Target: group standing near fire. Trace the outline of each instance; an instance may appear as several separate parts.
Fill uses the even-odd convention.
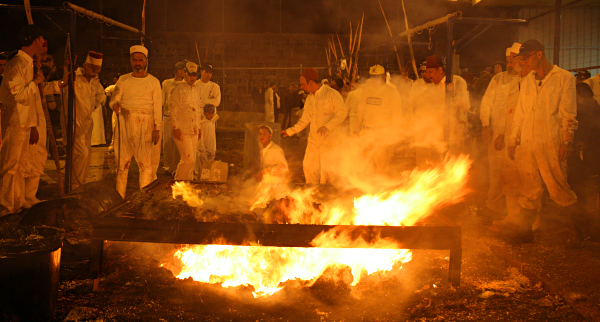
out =
[[[578,93],[584,93],[588,107],[592,98],[600,102],[600,76],[581,71],[576,76],[548,62],[543,44],[533,39],[506,48],[506,71],[502,71],[502,63],[495,63],[492,76],[474,81],[471,73],[464,73],[466,80],[446,70],[445,59],[438,55],[429,55],[419,68],[420,78],[413,82],[405,75],[391,77],[379,63],[369,66],[368,76],[349,83],[337,78],[328,83],[315,68],[305,68],[299,79],[301,90],[294,84],[269,83],[268,89],[253,89],[254,96],[264,99],[264,124],[257,132],[261,148],[261,167],[253,178],[279,184],[288,182],[290,173],[283,148],[271,141],[274,134],[289,138],[310,127],[303,163],[303,175],[307,184],[335,183],[332,176],[345,140],[351,140],[362,152],[361,156],[373,165],[373,173],[383,172],[393,161],[398,145],[386,145],[384,138],[396,135],[407,138],[396,141],[410,146],[415,166],[425,169],[440,164],[445,157],[473,152],[469,140],[472,117],[481,121],[480,134],[487,148],[489,187],[484,208],[480,213],[491,230],[507,233],[513,242],[524,243],[533,241],[532,227],[541,208],[544,191],[567,212],[579,200],[567,177],[567,161],[572,153],[578,123]],[[85,184],[90,163],[93,130],[103,124],[93,113],[101,114],[108,97],[108,106],[114,111],[113,126],[114,155],[117,166],[116,190],[125,198],[129,168],[134,157],[140,169],[139,184],[141,188],[156,180],[161,154],[165,170],[177,180],[200,180],[217,154],[217,109],[221,103],[221,87],[211,80],[214,69],[210,63],[178,62],[174,68],[174,77],[163,82],[147,72],[149,50],[138,44],[129,49],[132,72],[120,76],[116,83],[104,89],[98,77],[102,67],[103,54],[89,51],[83,64],[70,75],[66,70],[59,81],[47,82],[42,72],[42,63],[54,62],[46,56],[47,46],[44,31],[32,24],[21,30],[21,50],[9,56],[0,53],[2,119],[0,169],[0,216],[29,208],[38,202],[36,194],[48,155],[46,144],[46,120],[42,106],[42,94],[53,107],[52,97],[75,91],[74,107],[76,111],[71,184],[73,189]],[[284,111],[284,130],[275,134],[269,123],[279,122],[279,109]],[[593,126],[583,121],[585,133],[579,135],[580,140],[593,140]],[[481,88],[481,100],[469,98],[478,83]],[[280,99],[277,88],[285,84],[289,91]],[[67,84],[69,77],[73,78],[74,88],[63,89]],[[292,123],[295,107],[301,117]],[[584,150],[588,153],[589,147],[579,148],[580,158]]]

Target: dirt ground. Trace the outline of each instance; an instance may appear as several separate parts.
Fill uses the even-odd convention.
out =
[[[477,222],[475,215],[480,200],[485,197],[485,191],[475,187],[463,207],[457,207],[449,216],[463,228],[462,285],[454,289],[447,280],[449,251],[414,250],[412,260],[386,274],[373,274],[353,287],[348,284],[348,268],[331,268],[313,285],[307,288],[302,281],[286,281],[284,289],[269,297],[254,299],[251,287],[224,288],[220,286],[175,278],[171,272],[159,266],[163,260],[171,257],[175,250],[174,245],[138,243],[108,243],[104,255],[104,272],[98,292],[92,292],[92,281],[84,278],[89,265],[81,264],[79,278],[62,278],[60,286],[55,321],[577,321],[594,320],[594,316],[573,308],[599,308],[598,287],[600,280],[597,268],[600,263],[600,244],[587,240],[581,249],[565,249],[567,236],[563,217],[554,209],[547,207],[542,226],[536,233],[536,243],[523,246],[510,246],[490,236]],[[244,132],[217,132],[217,159],[230,164],[230,177],[243,174]],[[287,138],[282,143],[295,182],[302,182],[302,162],[306,139]],[[105,153],[103,164],[103,180],[114,180],[112,155]],[[128,195],[138,190],[137,166],[131,165]],[[54,184],[48,184],[39,192],[51,198]],[[521,265],[517,270],[506,262],[508,258]],[[161,169],[158,176],[164,178],[170,175]],[[474,165],[472,177],[482,169]],[[93,148],[101,154],[105,147]],[[48,169],[48,176],[52,177],[52,169]]]

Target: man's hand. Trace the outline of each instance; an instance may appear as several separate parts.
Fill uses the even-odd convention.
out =
[[[33,81],[36,85],[38,85],[43,82],[45,78],[41,69],[35,74]]]
[[[322,127],[318,129],[317,133],[321,135],[322,137],[326,137],[328,135],[329,131],[327,127],[323,126]]]
[[[286,131],[287,130],[283,130],[279,132],[281,133],[280,134],[284,136],[282,137],[289,137],[289,136]]]
[[[489,144],[492,140],[492,134],[493,136],[492,130],[490,126],[484,126],[482,129],[482,138],[486,144]]]
[[[447,87],[446,87],[449,92],[452,98],[453,97],[455,96],[455,88],[453,83],[447,84]]]
[[[158,143],[160,140],[160,130],[153,130],[152,135],[152,141],[154,145],[158,144]]]
[[[182,133],[180,129],[173,129],[173,138],[174,138],[180,141],[183,141],[183,137]]]
[[[515,160],[516,148],[516,146],[508,146],[507,149],[509,158],[512,160]]]
[[[39,134],[36,127],[31,127],[30,130],[30,136],[29,143],[30,145],[34,145],[38,143],[39,139]]]
[[[559,161],[564,161],[571,155],[573,150],[572,149],[571,144],[566,144],[563,142],[560,147],[559,150]]]
[[[62,83],[59,83],[59,87],[62,88],[68,85],[68,81],[70,73],[67,68],[64,68],[63,79],[62,78]]]
[[[113,111],[117,114],[119,114],[121,108],[121,104],[120,102],[116,102],[113,106]]]
[[[504,136],[503,134],[499,134],[497,138],[495,139],[494,144],[494,148],[498,151],[500,151],[504,149],[505,145],[504,140]]]

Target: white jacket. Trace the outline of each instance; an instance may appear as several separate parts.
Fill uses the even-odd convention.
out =
[[[357,124],[357,118],[358,108],[363,91],[363,86],[365,85],[361,85],[358,88],[348,93],[345,103],[347,110],[348,108],[348,113],[350,133],[356,132],[360,130]]]
[[[519,83],[521,78],[518,74],[514,75],[507,72],[501,72],[493,77],[482,99],[480,107],[480,117],[483,127],[491,126],[493,131],[494,136],[501,134],[504,135],[507,129],[507,114],[515,111],[509,111],[509,108],[513,108],[516,104],[519,94]]]
[[[355,126],[360,130],[364,128],[369,129],[375,129],[383,127],[389,127],[400,122],[403,115],[402,104],[401,98],[395,86],[388,84],[382,84],[378,87],[370,81],[364,86],[357,110],[357,117]]]
[[[195,84],[198,88],[200,96],[202,108],[207,104],[211,104],[217,107],[220,105],[221,99],[221,93],[219,85],[211,81],[205,83],[198,79]]]
[[[271,181],[276,181],[280,182],[285,181],[286,176],[288,171],[288,165],[285,157],[284,152],[281,147],[273,142],[271,142],[266,147],[262,149],[261,169],[267,174],[272,175]]]
[[[168,104],[171,117],[171,124],[174,129],[180,129],[185,134],[191,135],[200,133],[200,126],[202,111],[203,110],[200,104],[200,97],[198,93],[196,84],[191,86],[186,82],[177,83],[171,92]]]
[[[149,74],[143,78],[133,77],[130,73],[121,76],[117,82],[110,103],[111,109],[117,102],[121,102],[123,110],[130,113],[147,114],[153,115],[155,130],[162,130],[162,94],[159,81],[153,76]]]
[[[553,200],[564,207],[576,202],[576,197],[568,185],[564,165],[559,162],[559,148],[563,141],[573,141],[574,132],[578,126],[576,118],[577,111],[575,81],[573,75],[555,65],[539,86],[541,81],[535,79],[535,71],[531,73],[522,79],[520,93],[513,122],[513,128],[509,142],[509,146],[521,145],[521,159],[520,164],[521,172],[525,174],[539,170]],[[522,191],[522,195],[533,195],[535,191]]]
[[[163,104],[162,102],[163,110],[163,114],[168,116],[170,115],[169,102],[169,98],[173,90],[173,89],[177,84],[183,82],[181,81],[176,81],[173,77],[172,79],[168,79],[162,82],[162,94]]]
[[[215,126],[214,122],[205,119],[200,122],[201,137],[198,143],[198,150],[204,152],[208,158],[208,160],[214,160],[216,152],[216,141]]]
[[[41,102],[38,98],[39,94],[38,86],[33,81],[34,76],[33,71],[33,59],[23,51],[19,50],[15,57],[8,61],[5,67],[4,75],[0,89],[0,100],[5,108],[5,113],[4,118],[8,120],[7,124],[12,126],[23,127],[31,127],[38,126],[38,103],[41,111]]]
[[[76,117],[77,129],[81,133],[85,133],[92,130],[92,114],[96,108],[102,107],[106,100],[106,95],[104,89],[100,83],[98,77],[91,78],[89,82],[83,75],[81,67],[76,70],[75,87],[75,94],[76,100],[75,104],[76,108]],[[100,126],[100,124],[96,124],[96,126]]]
[[[291,136],[301,131],[305,128],[310,125],[310,131],[308,141],[319,146],[328,142],[328,138],[333,137],[331,132],[335,131],[340,124],[345,120],[348,114],[348,110],[340,93],[326,85],[323,85],[313,94],[308,95],[304,107],[304,111],[298,123],[286,130],[287,134]],[[330,132],[328,136],[324,138],[316,132],[323,126],[327,128]]]

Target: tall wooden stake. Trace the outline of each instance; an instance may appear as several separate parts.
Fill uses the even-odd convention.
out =
[[[403,65],[401,62],[400,56],[399,56],[397,48],[395,44],[393,44],[393,47],[396,55],[397,61],[400,71],[401,75],[403,72]],[[393,34],[391,30],[390,26],[386,17],[385,14],[384,10],[380,1],[381,0],[378,0],[379,5],[381,9],[382,13],[388,29],[391,38],[392,37],[393,39]]]

